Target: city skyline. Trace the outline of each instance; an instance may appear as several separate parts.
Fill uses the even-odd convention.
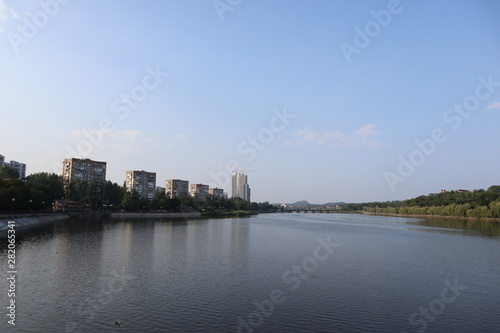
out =
[[[315,203],[400,200],[448,189],[486,188],[499,183],[497,170],[500,163],[500,68],[498,35],[500,2],[492,1],[439,2],[425,1],[375,1],[371,2],[327,1],[283,3],[222,1],[226,6],[192,0],[156,2],[116,1],[103,2],[25,1],[0,0],[0,52],[2,126],[0,152],[10,159],[27,164],[27,175],[41,171],[62,174],[61,163],[65,158],[85,158],[107,162],[107,179],[122,185],[127,170],[151,170],[157,173],[157,186],[164,186],[164,179],[188,179],[230,192],[234,171],[251,169],[252,201],[286,203],[304,200]]]

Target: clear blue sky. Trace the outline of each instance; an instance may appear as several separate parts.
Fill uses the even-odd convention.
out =
[[[159,187],[170,177],[221,187],[230,192],[226,169],[255,170],[247,173],[253,201],[292,202],[304,199],[314,203],[338,201],[358,202],[403,199],[446,189],[476,189],[500,183],[500,1],[344,1],[182,0],[174,1],[62,0],[28,1],[0,0],[0,153],[8,159],[27,163],[27,172],[57,172],[62,160],[80,150],[82,156],[107,162],[107,178],[122,185],[127,170],[144,170],[156,172]],[[92,132],[94,143],[84,135]],[[419,149],[416,139],[424,143]]]

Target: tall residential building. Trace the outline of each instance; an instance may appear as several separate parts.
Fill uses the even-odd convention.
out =
[[[167,196],[168,197],[173,198],[177,198],[181,196],[187,196],[188,194],[189,186],[189,182],[185,180],[173,179],[169,179],[171,180],[166,180],[165,192]]]
[[[6,162],[5,160],[5,156],[1,155],[0,156],[0,167],[9,167],[18,171],[19,175],[19,178],[22,179],[26,178],[26,164],[15,161]]]
[[[195,197],[203,199],[207,197],[209,193],[209,187],[208,185],[200,184],[191,184],[190,187],[190,195],[193,197]]]
[[[247,175],[240,173],[236,173],[236,175],[232,176],[232,196],[233,198],[238,197],[243,199],[247,201],[250,201],[250,188],[247,182]]]
[[[131,192],[132,190],[136,190],[141,198],[144,199],[152,200],[154,196],[156,184],[156,173],[148,172],[142,170],[140,171],[126,171],[126,178],[125,185],[127,191]]]
[[[64,160],[62,173],[63,179],[63,184],[66,198],[69,199],[74,197],[74,195],[78,194],[79,197],[74,198],[73,200],[80,200],[85,199],[79,196],[88,195],[94,204],[98,204],[102,199],[102,195],[104,187],[106,175],[106,162],[95,161],[88,159],[69,158]],[[73,182],[86,185],[84,192],[83,194],[81,189],[79,189],[79,193],[72,193],[76,190],[73,190],[71,185]]]
[[[208,193],[214,197],[215,198],[222,198],[224,197],[224,193],[223,189],[215,188],[210,188]]]
[[[26,178],[26,164],[15,161],[10,161],[8,164],[9,167],[18,171],[19,175],[19,178],[22,179]]]

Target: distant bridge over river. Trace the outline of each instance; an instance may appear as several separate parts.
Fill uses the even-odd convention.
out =
[[[288,207],[283,209],[283,212],[292,213],[337,213],[341,211],[337,208],[332,208],[324,207],[326,208],[314,207]]]

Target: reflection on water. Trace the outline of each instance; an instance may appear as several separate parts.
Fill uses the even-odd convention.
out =
[[[482,220],[476,219],[467,219],[445,218],[435,217],[437,218],[432,218],[419,220],[411,223],[411,224],[428,227],[452,229],[457,230],[466,235],[470,235],[479,234],[485,236],[500,237],[500,223],[495,221]],[[426,229],[422,229],[425,231],[431,231]]]
[[[442,219],[425,220],[391,217],[331,214],[263,214],[245,219],[169,220],[75,220],[60,222],[19,238],[17,256],[19,275],[17,300],[19,305],[16,328],[0,326],[2,332],[106,332],[118,329],[113,324],[118,318],[122,324],[121,330],[131,332],[307,332],[415,332],[424,327],[409,320],[411,314],[440,297],[445,281],[457,281],[468,288],[433,321],[426,322],[428,332],[500,332],[496,313],[500,296],[500,244],[498,223]],[[319,239],[326,239],[341,245],[323,261],[313,260]],[[275,305],[271,315],[257,315],[274,290],[283,290],[284,302]],[[6,273],[6,250],[2,242],[0,274]],[[239,325],[256,321],[260,323],[249,329]],[[7,290],[3,275],[0,290]]]

